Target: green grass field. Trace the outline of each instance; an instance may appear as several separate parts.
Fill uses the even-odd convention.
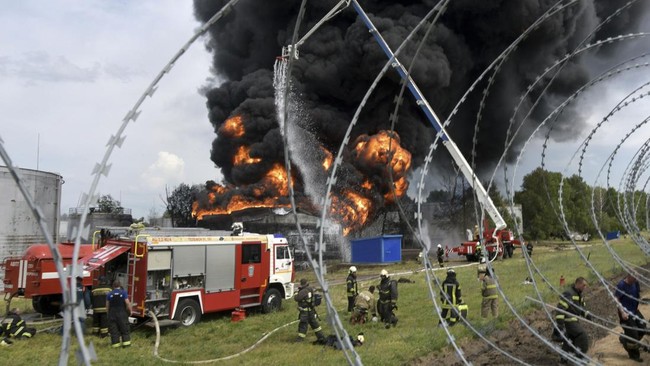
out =
[[[393,275],[393,280],[403,276],[416,282],[399,284],[398,327],[387,330],[377,323],[355,326],[349,326],[344,284],[331,286],[331,292],[336,306],[349,334],[354,335],[363,330],[367,342],[357,350],[365,364],[398,365],[437,352],[447,346],[447,339],[443,330],[437,327],[438,319],[427,290],[425,273],[412,273],[422,268],[414,262],[385,266],[390,273],[406,272],[410,274]],[[163,329],[160,341],[159,356],[165,359],[183,362],[201,361],[226,357],[244,351],[269,332],[297,319],[297,311],[294,301],[290,300],[283,303],[282,310],[273,314],[249,313],[244,321],[231,323],[229,313],[204,316],[200,323],[188,328]],[[278,330],[252,350],[238,357],[214,363],[225,365],[250,365],[262,363],[266,365],[340,365],[346,363],[342,352],[310,344],[316,338],[310,329],[306,343],[296,343],[297,327],[296,323]],[[133,346],[126,349],[111,349],[108,340],[87,335],[87,340],[93,343],[99,358],[96,365],[161,365],[169,363],[154,356],[155,330],[146,326],[141,326],[132,332]],[[594,277],[591,271],[581,260],[571,245],[556,243],[548,246],[536,245],[533,259],[540,269],[556,287],[562,274],[569,284],[576,276]],[[62,336],[40,332],[32,340],[18,340],[10,347],[1,348],[4,358],[17,365],[39,364],[53,365],[58,363]],[[540,308],[525,298],[534,295],[533,286],[521,284],[528,275],[522,254],[517,249],[514,258],[495,262],[496,273],[507,297],[521,312]],[[484,334],[489,334],[492,330],[505,328],[513,316],[501,300],[499,319],[481,319],[479,313],[481,299],[479,283],[476,278],[476,265],[456,269],[465,301],[470,305],[469,321]],[[590,242],[588,247],[583,248],[590,261],[603,276],[608,277],[621,272],[602,243]],[[635,264],[646,264],[646,256],[632,243],[623,239],[611,243],[621,257]],[[378,274],[382,267],[357,265],[360,277]],[[452,327],[453,334],[458,338],[474,336],[465,326]],[[346,277],[346,266],[338,270],[331,270],[326,278],[342,280]],[[331,335],[324,304],[319,310],[325,333]],[[30,302],[18,299],[11,304],[31,311]],[[313,272],[299,272],[297,278],[306,277],[315,285]],[[379,282],[378,277],[359,283],[364,288]],[[553,302],[557,301],[549,289],[545,289],[546,301]],[[433,273],[442,280],[445,274],[444,270],[437,270]],[[71,352],[69,364],[76,364],[75,355]]]

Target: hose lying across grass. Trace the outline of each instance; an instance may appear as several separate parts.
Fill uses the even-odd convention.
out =
[[[267,333],[255,343],[246,349],[238,353],[223,357],[212,359],[207,360],[191,361],[184,361],[172,360],[161,357],[158,353],[158,349],[160,344],[160,330],[159,323],[155,315],[151,312],[148,313],[152,318],[155,324],[156,334],[156,339],[153,353],[155,357],[165,362],[174,363],[197,364],[207,363],[232,359],[248,352],[255,348],[267,338],[271,335],[277,331],[290,325],[294,324],[298,322],[298,319],[280,326]]]

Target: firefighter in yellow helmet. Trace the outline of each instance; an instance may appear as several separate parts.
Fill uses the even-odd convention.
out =
[[[354,308],[355,299],[358,294],[357,275],[357,269],[354,265],[349,268],[349,273],[346,279],[347,292],[348,306],[348,312],[353,312]]]

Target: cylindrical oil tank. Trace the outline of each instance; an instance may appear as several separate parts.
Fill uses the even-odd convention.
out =
[[[0,165],[0,259],[12,256],[21,256],[30,245],[37,243],[45,243],[46,240],[38,222],[8,168]],[[35,204],[39,206],[47,224],[47,230],[56,243],[59,239],[59,229],[61,190],[63,182],[61,175],[53,173],[35,170],[16,168],[26,188]],[[0,273],[0,277],[4,277],[4,273]]]

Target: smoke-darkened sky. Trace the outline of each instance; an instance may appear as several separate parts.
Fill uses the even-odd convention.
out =
[[[207,46],[212,51],[214,71],[227,81],[207,93],[210,120],[216,130],[230,115],[245,115],[246,141],[237,141],[251,146],[251,156],[262,158],[266,165],[283,159],[281,139],[274,110],[273,63],[291,37],[301,1],[242,1],[212,28]],[[439,116],[444,120],[476,77],[527,28],[556,2],[548,0],[487,0],[483,1],[453,0],[430,36],[412,70],[413,78]],[[387,59],[351,6],[326,23],[299,48],[300,58],[294,66],[295,87],[310,118],[308,128],[330,151],[338,148],[353,114],[366,91]],[[504,66],[492,89],[480,122],[476,161],[478,173],[490,171],[500,155],[511,114],[523,91],[548,66],[577,47],[600,21],[622,5],[622,1],[598,0],[582,0],[548,19],[522,43]],[[360,2],[386,40],[394,50],[423,17],[437,2],[429,0],[399,2],[374,0]],[[410,96],[406,94],[395,129],[400,137],[402,146],[413,154],[413,168],[419,167],[436,133]],[[608,57],[616,53],[616,48],[610,47],[588,55],[575,58],[566,66],[532,115],[534,120],[525,129],[530,130],[533,124],[590,78],[586,57]],[[389,114],[394,110],[394,97],[399,90],[399,76],[391,70],[368,102],[351,138],[390,128]],[[216,135],[212,147],[212,159],[222,170],[227,181],[236,185],[247,184],[259,178],[267,167],[232,167],[232,157],[235,144],[226,136]],[[469,161],[480,93],[473,93],[453,119],[449,133]],[[591,40],[637,31],[641,17],[648,6],[641,1],[617,17]],[[576,136],[585,128],[584,116],[575,108],[564,112],[557,130],[562,132],[558,139]],[[308,1],[300,35],[313,26],[338,0]],[[195,16],[205,22],[228,1],[195,0]],[[409,44],[401,61],[407,66],[418,44]],[[533,93],[522,105],[531,105],[538,93]],[[518,151],[516,142],[510,157]]]

